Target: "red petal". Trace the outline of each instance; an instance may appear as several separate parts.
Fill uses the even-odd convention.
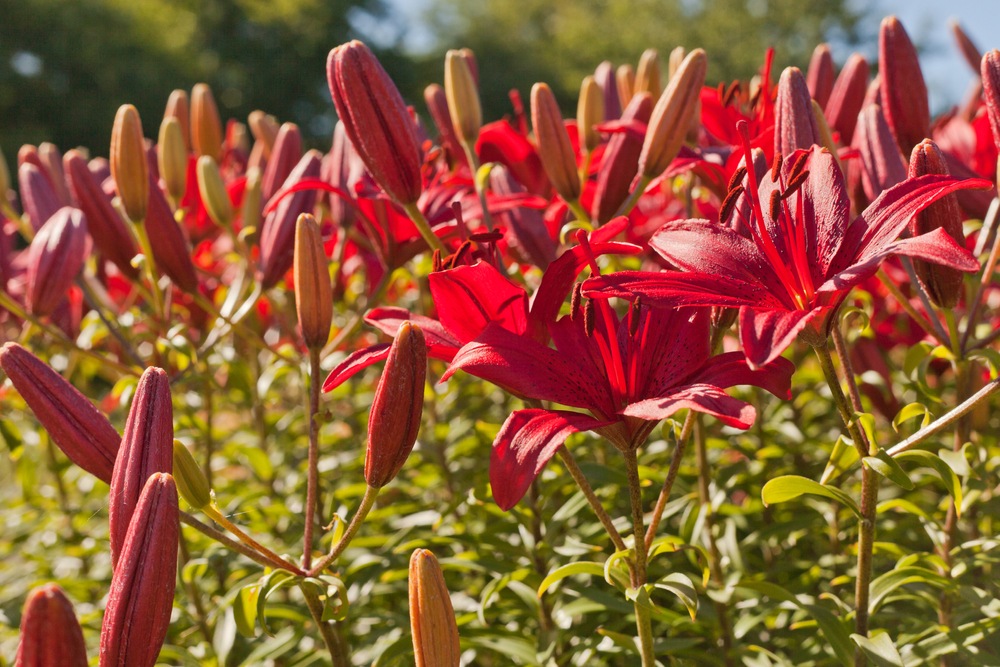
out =
[[[784,308],[785,304],[761,285],[726,276],[702,273],[622,271],[589,279],[583,283],[584,294],[589,297],[617,297],[631,300],[640,295],[646,303],[665,306],[715,306],[734,307],[749,306],[759,308]]]
[[[755,369],[763,367],[778,358],[802,330],[815,318],[824,314],[829,309],[820,307],[809,311],[801,310],[760,310],[745,307],[740,310],[740,326],[741,340],[750,367]]]
[[[787,400],[791,398],[790,384],[795,368],[791,361],[778,357],[762,368],[752,369],[748,364],[744,354],[739,352],[732,352],[718,355],[709,360],[704,369],[689,380],[694,383],[713,385],[724,389],[730,387],[740,385],[753,385],[764,389],[779,398]]]
[[[496,322],[508,330],[519,333],[527,329],[527,295],[523,288],[514,284],[490,264],[482,262],[476,264],[432,273],[429,278],[430,288],[441,324],[458,340],[464,343],[475,339],[489,323]]]
[[[428,352],[431,357],[450,362],[463,343],[459,340],[438,321],[425,316],[414,314],[405,309],[397,307],[380,307],[370,310],[365,317],[365,321],[390,336],[395,337],[403,322],[409,321],[421,328],[428,348]]]
[[[391,344],[386,343],[376,345],[353,352],[332,370],[325,381],[323,387],[323,392],[329,392],[360,371],[387,358]]]
[[[716,386],[702,384],[694,384],[677,390],[667,397],[643,400],[630,405],[622,412],[625,415],[651,421],[658,421],[664,419],[685,408],[711,415],[719,419],[729,426],[745,429],[752,425],[757,412],[750,404],[730,396]]]

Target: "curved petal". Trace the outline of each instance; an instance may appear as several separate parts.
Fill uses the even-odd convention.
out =
[[[763,310],[744,307],[740,309],[739,321],[741,340],[750,368],[758,369],[777,359],[811,321],[826,312],[827,308],[816,308],[812,310]]]
[[[369,366],[384,360],[388,357],[390,344],[386,343],[372,346],[353,352],[332,370],[324,382],[323,391],[328,392],[334,389],[351,377]]]
[[[672,271],[658,272],[623,271],[587,279],[583,284],[584,294],[589,297],[615,297],[633,300],[640,295],[647,304],[672,307],[685,306],[707,306],[771,308],[782,308],[786,305],[775,295],[758,283],[753,283],[723,275]]]
[[[409,321],[418,326],[423,332],[430,356],[439,359],[450,362],[454,355],[463,343],[459,340],[438,321],[428,317],[412,313],[405,309],[397,307],[379,307],[371,310],[365,316],[365,321],[381,331],[391,336],[395,336],[403,322]]]
[[[492,448],[490,464],[490,482],[495,502],[504,511],[510,510],[523,496],[533,481],[570,434],[600,427],[612,423],[598,421],[589,416],[573,412],[536,409],[527,409],[514,412],[508,417],[497,436]]]
[[[516,333],[522,333],[527,327],[527,293],[504,276],[492,265],[481,261],[475,264],[431,273],[429,277],[430,290],[442,325],[463,343],[473,340],[492,322],[497,322],[507,329]]]
[[[814,147],[807,164],[810,175],[801,186],[803,219],[807,222],[805,229],[807,237],[809,263],[814,284],[821,284],[828,274],[829,267],[840,247],[847,226],[850,220],[850,204],[842,171],[833,155],[827,151]],[[792,197],[788,200],[793,209],[798,206],[799,197]]]
[[[621,414],[650,421],[657,421],[667,418],[679,410],[686,408],[713,416],[730,426],[743,429],[751,427],[756,416],[756,411],[750,404],[730,396],[716,386],[703,384],[693,384],[676,390],[666,397],[642,400],[628,406]]]
[[[723,389],[740,385],[750,385],[762,388],[779,398],[787,400],[791,398],[791,377],[795,370],[794,364],[783,358],[777,358],[760,368],[754,369],[749,366],[743,352],[731,352],[718,355],[710,359],[702,370],[688,380],[693,383],[713,385]]]

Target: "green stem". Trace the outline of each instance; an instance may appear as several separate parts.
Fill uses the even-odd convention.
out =
[[[331,550],[331,552],[318,561],[314,567],[308,571],[308,576],[312,577],[316,576],[338,558],[350,543],[373,506],[380,489],[368,485],[360,505],[340,540]]]
[[[1000,390],[1000,379],[994,379],[974,394],[953,409],[930,424],[887,450],[889,456],[895,456],[905,451],[912,449],[925,440],[947,429],[974,409],[981,402]]]
[[[301,585],[300,587],[312,617],[319,631],[330,654],[333,667],[348,667],[350,663],[346,655],[346,647],[343,639],[337,631],[332,622],[322,620],[323,607],[317,593],[307,585]]]
[[[431,250],[439,250],[443,253],[445,249],[441,241],[434,233],[429,223],[415,202],[407,204],[402,204],[404,209],[416,227],[421,236],[428,245]]]
[[[226,518],[214,504],[205,507],[202,511],[214,521],[222,526],[250,548],[269,559],[274,564],[280,563],[279,567],[297,573],[302,573],[301,569],[272,551],[258,542]]]
[[[637,456],[635,450],[630,449],[623,452],[629,489],[629,496],[632,515],[634,547],[634,557],[632,561],[631,586],[637,592],[645,586],[647,575],[647,552],[644,536],[644,518],[641,493],[641,481],[639,476]],[[649,608],[637,597],[634,606],[640,651],[642,660],[642,667],[655,667],[655,658],[653,648],[653,640]]]
[[[580,468],[572,454],[564,446],[559,448],[558,453],[564,465],[590,504],[618,551],[623,551],[628,549],[610,517]]]
[[[593,224],[590,217],[577,198],[566,202],[568,206],[575,216],[577,220],[587,224],[588,225]]]
[[[680,466],[695,420],[695,413],[689,410],[682,428],[681,433],[677,440],[667,474],[655,505],[645,538],[646,550],[650,548],[657,532],[665,508],[671,494],[674,483],[678,475]]]
[[[232,550],[265,567],[288,570],[299,576],[306,575],[303,571],[281,559],[273,560],[249,547],[228,537],[223,533],[203,523],[187,512],[179,511],[179,520]]]
[[[305,513],[305,526],[303,540],[303,569],[307,570],[311,567],[313,544],[313,538],[316,510],[319,503],[318,490],[319,481],[318,468],[318,441],[319,423],[316,417],[319,411],[320,373],[320,348],[310,346],[309,353],[310,368],[309,381],[310,390],[308,415],[309,419],[309,438],[307,484],[307,495]]]
[[[132,228],[138,241],[142,253],[144,257],[143,268],[150,286],[150,291],[155,319],[163,318],[167,315],[164,311],[164,298],[159,286],[156,271],[156,267],[151,244],[145,228],[145,221],[141,221],[134,224]]]
[[[897,302],[912,319],[914,319],[923,330],[937,339],[939,343],[943,344],[947,341],[947,337],[946,333],[938,322],[930,320],[914,308],[908,299],[899,288],[885,272],[884,269],[879,269],[878,274],[879,279],[882,284],[893,296]]]

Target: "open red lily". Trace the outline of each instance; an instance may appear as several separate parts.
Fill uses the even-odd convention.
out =
[[[491,485],[495,501],[504,511],[516,505],[539,472],[571,433],[593,429],[622,450],[633,450],[641,446],[658,422],[685,408],[712,415],[731,426],[748,429],[757,414],[752,406],[725,393],[724,388],[742,384],[757,385],[782,398],[788,398],[793,364],[780,358],[762,370],[751,370],[740,352],[710,356],[710,316],[706,309],[653,310],[633,303],[627,318],[620,319],[606,300],[590,300],[582,309],[549,324],[555,349],[495,324],[488,325],[479,337],[459,350],[442,380],[460,369],[528,399],[544,400],[588,411],[584,412],[536,408],[515,411],[508,417],[493,445],[490,470]]]
[[[768,176],[752,168],[733,190],[742,190],[749,203],[729,208],[747,215],[736,230],[724,224],[703,220],[679,220],[663,225],[649,242],[653,249],[681,271],[649,272],[623,272],[592,278],[584,284],[586,295],[643,299],[646,303],[673,307],[686,305],[739,307],[742,345],[752,366],[759,367],[778,357],[801,332],[815,345],[826,340],[831,316],[853,287],[876,273],[883,259],[893,255],[905,255],[965,271],[976,271],[979,265],[973,255],[940,230],[912,238],[897,239],[914,215],[942,197],[957,190],[990,187],[987,181],[976,179],[960,181],[946,176],[930,175],[907,180],[885,191],[852,221],[845,180],[832,154],[817,147],[788,156],[782,168]],[[753,164],[745,123],[741,124],[746,164]]]

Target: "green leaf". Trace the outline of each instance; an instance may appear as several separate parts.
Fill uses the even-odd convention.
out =
[[[883,477],[891,481],[905,490],[911,490],[915,487],[913,482],[894,459],[884,450],[880,449],[875,456],[864,457],[863,464],[867,466]]]
[[[766,483],[762,489],[762,499],[765,505],[780,503],[797,498],[802,495],[813,495],[822,496],[839,502],[849,508],[860,518],[861,514],[856,503],[844,492],[836,488],[820,484],[810,479],[795,475],[787,475],[772,479]]]
[[[280,589],[294,584],[297,576],[285,570],[274,570],[263,578],[260,585],[260,589],[257,596],[256,615],[260,623],[260,626],[268,636],[275,637],[267,623],[266,612],[266,603],[269,597],[275,592]]]
[[[672,573],[655,582],[655,587],[671,592],[684,604],[687,609],[692,621],[695,620],[699,605],[699,601],[697,591],[693,583],[689,577],[682,573]]]
[[[841,435],[836,441],[821,478],[821,484],[826,484],[832,479],[841,473],[846,471],[859,459],[857,449],[845,438]]]
[[[260,583],[254,583],[241,588],[233,602],[233,611],[237,629],[242,636],[252,638],[256,636],[255,628],[257,616],[257,604],[260,587]]]
[[[851,638],[872,662],[877,667],[905,667],[901,657],[887,634],[882,633],[870,638],[857,634],[850,634]]]
[[[962,498],[963,494],[960,480],[952,468],[942,459],[938,456],[929,452],[921,450],[908,450],[895,455],[896,460],[914,461],[918,464],[933,469],[938,475],[954,501],[957,516],[961,517]]]
[[[1000,351],[990,348],[981,348],[969,352],[967,356],[970,358],[974,358],[983,360],[989,368],[990,379],[995,381],[1000,373]]]
[[[541,597],[551,586],[567,577],[581,574],[585,574],[593,576],[603,576],[605,570],[602,564],[594,562],[580,562],[578,563],[571,563],[560,567],[553,571],[543,579],[537,591],[537,596]]]
[[[871,583],[869,608],[871,613],[875,613],[881,606],[890,593],[907,584],[914,583],[925,584],[936,588],[943,589],[950,587],[951,583],[950,579],[934,571],[921,567],[909,566],[907,567],[899,567],[876,578]]]
[[[610,556],[605,562],[602,573],[605,580],[609,585],[615,586],[621,588],[625,588],[625,581],[628,577],[627,566],[627,560],[632,557],[634,553],[632,549],[627,549],[623,551],[617,551]]]
[[[924,404],[917,402],[912,402],[901,409],[894,418],[892,422],[893,429],[898,433],[900,425],[905,422],[920,417],[921,419],[921,428],[926,427],[931,421],[932,417],[930,411]]]
[[[913,346],[908,350],[904,360],[903,368],[906,375],[911,376],[918,368],[922,364],[926,363],[930,355],[933,346],[926,342],[920,342]]]

